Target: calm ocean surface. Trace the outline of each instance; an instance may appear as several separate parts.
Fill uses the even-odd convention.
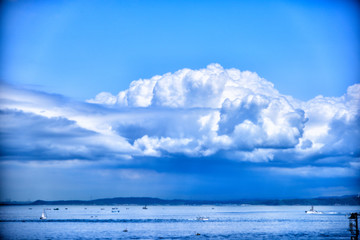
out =
[[[360,206],[315,206],[316,210],[324,212],[321,214],[305,214],[304,210],[309,210],[310,206],[149,206],[146,210],[139,206],[1,206],[0,211],[0,223],[1,239],[301,239],[350,239],[348,213],[360,210]],[[47,220],[39,220],[43,209],[47,209]],[[209,220],[197,220],[197,217],[207,217]]]

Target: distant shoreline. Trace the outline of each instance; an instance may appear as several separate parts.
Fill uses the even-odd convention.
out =
[[[348,196],[334,197],[323,197],[303,199],[250,199],[228,200],[219,201],[203,200],[180,200],[182,199],[167,200],[158,198],[140,197],[129,197],[107,198],[92,200],[63,200],[51,201],[39,200],[32,202],[1,202],[0,205],[71,205],[196,205],[266,205],[272,206],[289,205],[348,205],[355,206],[360,205],[360,197],[356,195],[346,195]]]

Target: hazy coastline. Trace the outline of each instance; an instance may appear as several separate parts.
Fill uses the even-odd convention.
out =
[[[106,198],[91,200],[60,200],[52,201],[40,200],[24,202],[9,201],[1,202],[0,205],[175,205],[173,206],[180,205],[266,205],[271,206],[290,205],[288,206],[297,205],[325,205],[329,206],[334,205],[339,205],[360,206],[360,197],[357,195],[345,195],[347,196],[307,198],[301,199],[302,198],[286,199],[249,199],[227,200],[191,200],[177,199],[169,200],[157,198],[143,197],[128,197]]]

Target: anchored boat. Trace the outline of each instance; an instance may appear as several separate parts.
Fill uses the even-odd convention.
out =
[[[304,212],[307,214],[322,214],[322,212],[320,212],[314,209],[314,206],[311,206],[311,209],[307,211]]]

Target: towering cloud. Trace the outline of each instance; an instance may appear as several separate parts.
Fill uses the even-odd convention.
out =
[[[255,73],[247,71],[242,72],[237,69],[224,69],[218,64],[209,64],[207,68],[198,70],[184,69],[178,71],[174,73],[168,73],[161,76],[155,76],[150,79],[140,79],[131,83],[129,89],[122,91],[115,97],[109,93],[103,92],[99,94],[88,102],[104,104],[116,104],[121,106],[138,107],[148,107],[152,106],[176,108],[220,108],[226,99],[233,101],[237,99],[242,99],[250,95],[261,95],[269,97],[280,97],[278,91],[274,89],[273,84],[260,77]]]
[[[209,156],[219,153],[222,157],[238,161],[266,162],[273,160],[290,161],[301,160],[307,162],[333,156],[351,158],[351,164],[359,163],[359,108],[360,84],[349,86],[347,93],[341,97],[327,97],[319,96],[307,102],[303,102],[277,92],[272,83],[251,72],[234,69],[224,69],[218,64],[212,64],[203,69],[197,70],[185,69],[150,78],[133,81],[128,88],[115,96],[109,93],[101,92],[87,103],[75,102],[60,96],[2,85],[3,90],[1,108],[6,124],[2,124],[1,134],[7,138],[2,144],[6,149],[2,157],[7,159],[17,154],[19,159],[39,158],[31,152],[43,153],[41,159],[81,159],[94,160],[108,158],[119,161],[141,156],[161,157],[180,154],[190,156]]]

